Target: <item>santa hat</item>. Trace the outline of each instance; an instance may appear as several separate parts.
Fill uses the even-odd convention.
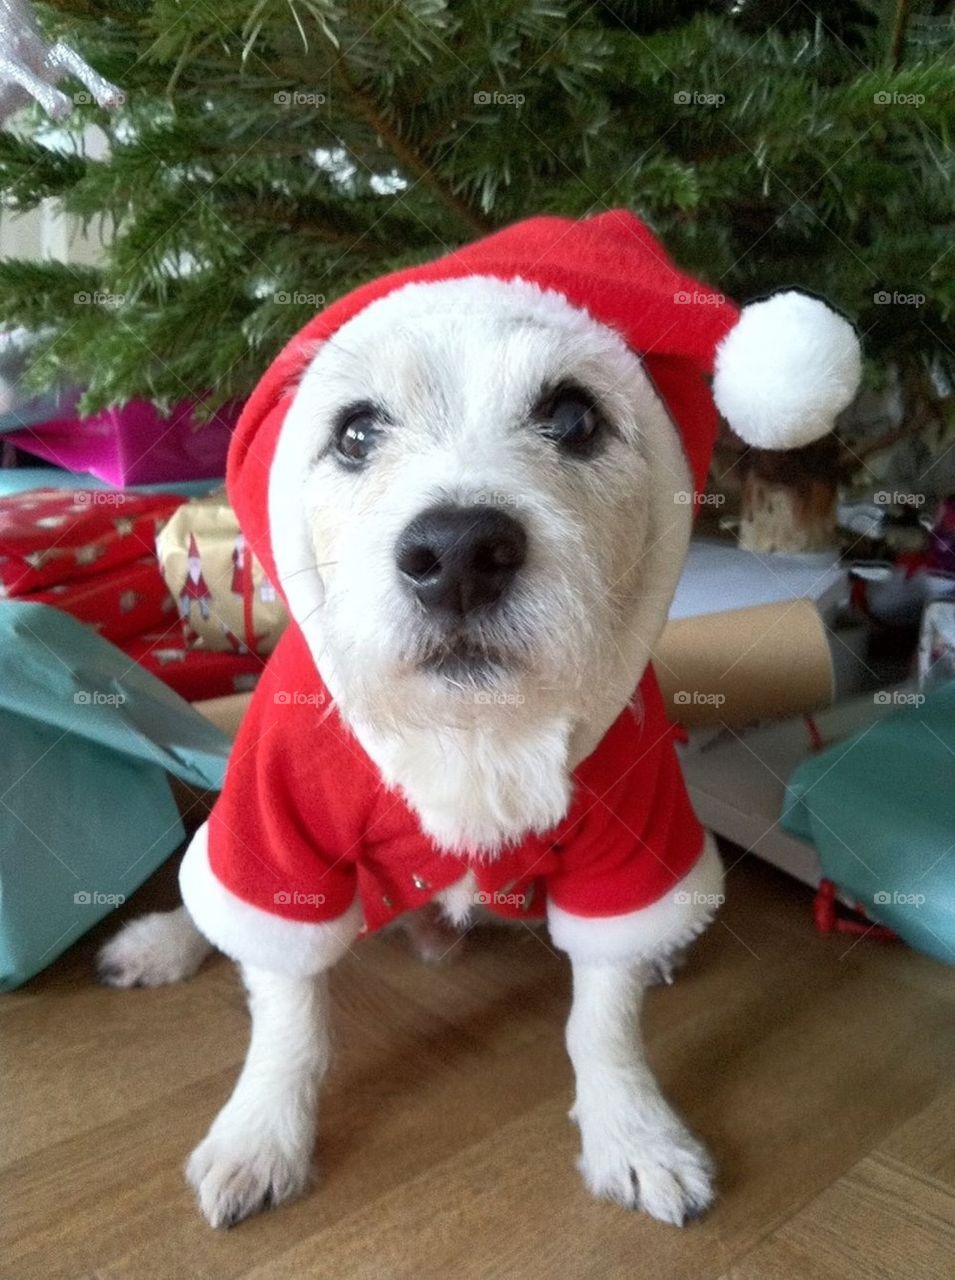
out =
[[[617,210],[580,221],[547,216],[528,219],[431,262],[383,276],[347,294],[314,318],[284,349],[254,391],[238,423],[229,456],[228,489],[249,542],[273,582],[280,582],[268,538],[268,483],[280,432],[299,378],[319,345],[371,304],[405,287],[471,277],[490,277],[504,282],[521,281],[558,295],[602,325],[614,330],[640,359],[680,438],[697,487],[704,488],[717,426],[716,406],[743,441],[762,448],[781,449],[804,445],[825,435],[857,391],[861,369],[859,344],[851,324],[816,297],[788,289],[739,309],[722,295],[680,272],[648,228],[629,212]]]

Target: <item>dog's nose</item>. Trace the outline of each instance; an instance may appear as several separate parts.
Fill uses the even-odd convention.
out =
[[[522,525],[503,511],[492,507],[440,505],[428,509],[412,520],[399,537],[395,552],[398,569],[410,585],[419,601],[429,610],[461,618],[476,609],[493,604],[500,598],[526,559],[527,535]]]

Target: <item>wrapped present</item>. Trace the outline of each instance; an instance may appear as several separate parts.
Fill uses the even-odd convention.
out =
[[[54,606],[91,626],[105,638],[116,644],[144,633],[165,627],[175,615],[175,603],[169,593],[154,554],[93,577],[57,584],[29,595],[25,599]]]
[[[929,528],[930,547],[929,552],[929,563],[932,568],[943,572],[955,574],[955,497],[948,497],[942,502],[933,524]]]
[[[0,498],[34,489],[47,488],[78,490],[105,490],[113,488],[88,472],[66,471],[51,465],[36,465],[36,459],[31,459],[28,465],[22,465],[17,451],[5,443],[0,447],[14,457],[12,463],[7,466],[7,453],[0,453]],[[174,494],[187,498],[201,495],[221,486],[221,477],[154,485],[127,486],[128,491]]]
[[[169,784],[170,774],[200,792],[221,787],[231,741],[161,684],[128,660],[124,653],[61,611],[27,601],[0,602],[0,735],[4,752],[4,802],[0,807],[0,991],[15,988],[44,967],[131,894],[179,846],[186,833]]]
[[[266,654],[272,651],[287,622],[286,608],[247,545],[223,490],[185,503],[170,519],[157,538],[157,554],[169,591],[178,603],[185,637],[191,647],[214,651]]]
[[[45,589],[51,585],[86,578],[155,554],[156,532],[184,500],[169,494],[132,494],[109,491],[38,489],[0,499],[0,595],[17,596]]]
[[[238,413],[238,406],[225,406],[206,421],[197,419],[195,401],[182,401],[164,416],[149,402],[133,401],[121,408],[112,408],[89,417],[79,417],[74,407],[69,414],[34,423],[25,431],[5,432],[6,439],[20,448],[68,470],[89,471],[114,486],[185,481],[223,476],[228,446]]]
[[[175,627],[164,631],[147,634],[126,642],[122,646],[127,655],[190,702],[250,691],[257,683],[264,666],[264,660],[256,654],[214,651],[190,647]]]

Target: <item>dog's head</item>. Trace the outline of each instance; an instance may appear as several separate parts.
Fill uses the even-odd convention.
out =
[[[618,335],[560,297],[521,282],[472,278],[404,288],[368,306],[319,347],[299,385],[280,443],[271,490],[273,540],[281,541],[287,495],[302,481],[309,559],[321,581],[320,595],[303,591],[296,611],[296,576],[305,581],[304,561],[283,582],[324,676],[345,715],[391,724],[459,724],[504,717],[520,720],[558,712],[607,726],[632,694],[663,624],[687,545],[694,485],[676,432],[639,359]]]

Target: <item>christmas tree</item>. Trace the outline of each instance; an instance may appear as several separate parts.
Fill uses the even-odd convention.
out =
[[[955,345],[947,332],[952,306],[950,116],[955,79],[948,5],[864,0],[837,6],[775,0],[638,3],[632,0],[223,0],[190,6],[175,0],[49,0],[37,9],[47,35],[66,39],[127,95],[123,107],[109,115],[81,91],[69,119],[52,124],[37,107],[0,139],[0,177],[8,210],[26,210],[49,197],[103,236],[108,248],[99,267],[20,261],[0,263],[0,320],[43,333],[31,374],[35,386],[79,378],[88,410],[142,396],[164,405],[203,394],[211,405],[245,395],[282,343],[323,304],[366,278],[428,257],[532,212],[584,215],[613,206],[628,206],[650,222],[681,264],[739,300],[792,283],[823,294],[858,323],[874,379],[898,376],[908,397],[904,430],[944,433],[946,392],[955,374]],[[107,155],[96,159],[83,145],[91,123],[109,135]]]

